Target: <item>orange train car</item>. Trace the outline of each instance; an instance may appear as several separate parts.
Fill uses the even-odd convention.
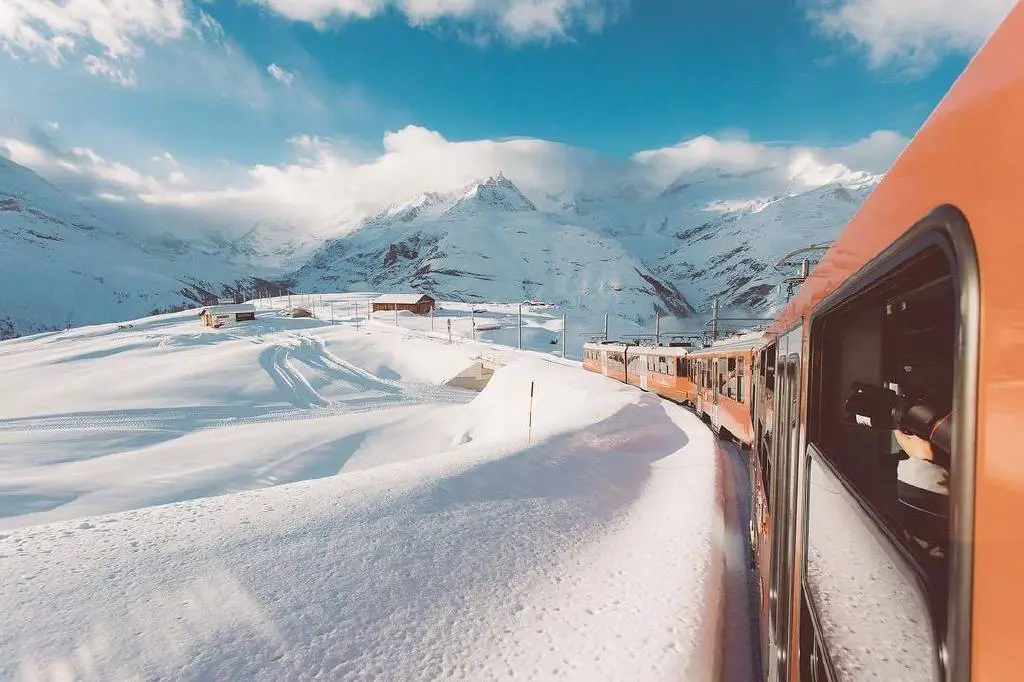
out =
[[[795,296],[743,357],[749,390],[749,432],[732,435],[751,444],[752,539],[761,606],[761,657],[765,681],[828,680],[1016,681],[1024,668],[1024,587],[1024,468],[1019,424],[1024,417],[1024,272],[1019,263],[1024,241],[1024,55],[1024,4],[1018,4],[960,77]],[[924,398],[950,416],[947,468],[904,454],[898,425],[852,420],[845,403],[855,383],[883,388],[909,402]],[[724,426],[719,374],[724,353],[714,347],[685,354],[688,373],[695,382],[694,405],[709,415],[717,389],[719,426]]]
[[[715,341],[706,349],[692,351],[689,355],[689,364],[695,386],[694,407],[697,413],[705,419],[719,435],[733,438],[745,447],[750,447],[753,443],[752,407],[753,403],[753,348],[763,335],[760,331]]]
[[[696,391],[690,376],[686,357],[688,353],[687,347],[679,345],[659,346],[643,346],[632,343],[605,343],[584,343],[583,357],[584,368],[658,394],[680,403],[692,403]]]
[[[974,59],[758,345],[759,369],[775,390],[756,405],[754,419],[766,436],[754,461],[765,460],[767,523],[759,532],[765,548],[758,560],[766,597],[762,637],[766,679],[1017,680],[1024,669],[1024,592],[1018,579],[1024,572],[1024,483],[1019,422],[1024,415],[1024,312],[1020,301],[1024,170],[1024,5],[1018,4]],[[952,415],[948,471],[902,456],[896,432],[850,423],[843,406],[854,382],[884,387],[907,398],[924,397]],[[930,486],[921,476],[937,476]]]

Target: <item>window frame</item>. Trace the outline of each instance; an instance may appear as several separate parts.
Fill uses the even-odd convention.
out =
[[[955,324],[953,413],[950,488],[950,541],[945,629],[931,619],[938,645],[939,669],[945,680],[967,679],[970,675],[972,625],[974,506],[980,325],[980,270],[970,223],[957,207],[945,203],[932,210],[821,301],[810,315],[808,405],[817,405],[822,376],[820,344],[822,319],[874,292],[911,259],[936,246],[947,259],[958,304]],[[872,530],[888,551],[897,553],[901,562],[912,570],[920,588],[927,595],[923,572],[917,561],[820,446],[820,414],[808,409],[805,461],[812,457],[841,482]],[[819,632],[818,609],[807,586],[808,510],[804,509],[801,532],[805,540],[799,566],[801,589],[807,596],[814,628]],[[829,674],[834,670],[828,661]]]

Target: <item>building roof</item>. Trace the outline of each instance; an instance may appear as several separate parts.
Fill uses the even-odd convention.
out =
[[[433,300],[431,297],[425,294],[409,293],[394,293],[390,294],[384,294],[371,301],[374,303],[399,304],[417,304],[423,301],[424,299]]]
[[[214,315],[251,312],[255,312],[255,306],[250,303],[244,303],[242,304],[219,305],[208,306],[204,309]]]

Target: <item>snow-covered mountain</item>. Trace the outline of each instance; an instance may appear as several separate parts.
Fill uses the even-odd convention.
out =
[[[136,317],[157,310],[185,307],[213,296],[230,295],[241,286],[252,288],[254,273],[249,265],[226,262],[215,247],[204,249],[194,241],[182,240],[169,233],[145,240],[110,228],[85,207],[30,170],[0,157],[0,338],[76,325]]]
[[[382,212],[343,237],[328,240],[295,275],[293,287],[299,290],[343,290],[353,288],[384,290],[408,288],[430,291],[440,298],[465,301],[542,299],[567,306],[606,310],[628,318],[652,318],[655,312],[678,316],[691,315],[695,310],[673,284],[660,278],[616,240],[557,213],[542,212],[509,179],[500,174],[448,195],[428,194]]]
[[[245,228],[205,225],[201,229],[152,231],[106,220],[28,169],[0,157],[0,336],[134,317],[159,309],[180,308],[247,288],[282,286],[295,291],[422,290],[446,300],[481,301],[549,300],[588,317],[606,311],[640,325],[648,325],[656,313],[680,317],[706,314],[715,296],[725,306],[763,313],[778,305],[777,285],[787,274],[771,268],[774,261],[793,249],[834,239],[876,183],[876,176],[850,174],[810,191],[793,184],[765,193],[764,171],[738,172],[710,168],[682,175],[663,188],[625,179],[614,185],[566,194],[527,196],[512,179],[500,173],[448,192],[425,193],[354,223],[328,224],[313,232],[293,226],[284,216],[269,216]]]

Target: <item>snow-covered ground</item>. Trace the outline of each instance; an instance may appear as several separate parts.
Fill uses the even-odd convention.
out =
[[[467,341],[479,341],[489,345],[516,348],[520,347],[519,324],[521,314],[522,327],[521,348],[559,357],[564,357],[570,360],[581,360],[583,342],[604,336],[605,315],[599,311],[565,308],[551,303],[539,302],[535,305],[521,305],[501,301],[470,303],[438,300],[435,315],[415,315],[405,312],[380,312],[370,315],[369,301],[379,294],[358,292],[334,294],[302,294],[256,301],[257,306],[273,307],[301,306],[312,309],[319,319],[347,325],[364,324],[369,319],[377,323],[375,330],[379,332],[404,333],[406,338],[417,337],[460,343]],[[621,338],[627,335],[655,335],[656,324],[641,325],[629,320],[608,315],[608,330],[610,338]],[[687,322],[667,317],[660,326],[661,335],[700,333],[704,324],[698,318]],[[486,348],[486,352],[502,353],[499,348]]]
[[[342,317],[337,294],[316,307],[321,318],[335,298],[334,320],[285,318],[278,307],[261,307],[256,323],[218,330],[203,329],[194,311],[135,320],[128,330],[112,323],[0,342],[0,460],[0,679],[36,680],[205,679],[712,679],[723,666],[731,679],[749,679],[749,631],[726,624],[737,620],[734,584],[743,577],[741,509],[726,484],[734,478],[725,452],[695,415],[544,352],[519,351],[448,334],[425,319],[381,314],[369,324]],[[500,368],[480,394],[445,386],[445,382],[482,357]],[[557,314],[538,310],[528,317],[535,341],[554,333]],[[722,642],[743,653],[723,662]],[[453,328],[463,329],[468,317],[452,313]],[[508,316],[500,309],[471,319]]]

